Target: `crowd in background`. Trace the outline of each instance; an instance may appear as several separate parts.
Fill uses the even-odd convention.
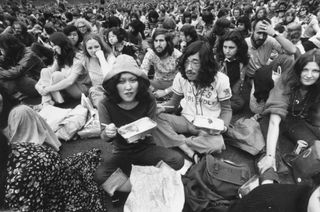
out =
[[[258,119],[266,145],[256,166],[266,183],[279,181],[277,174],[283,166],[278,147],[280,135],[287,134],[294,144],[299,140],[305,140],[310,147],[320,138],[320,2],[316,0],[220,0],[106,0],[75,3],[61,0],[56,2],[8,1],[0,5],[0,77],[1,181],[0,200],[1,206],[27,211],[104,211],[98,194],[100,187],[116,200],[122,197],[115,191],[130,192],[130,183],[127,179],[132,164],[155,165],[161,160],[178,171],[183,165],[183,155],[196,164],[204,155],[225,151],[224,139],[233,116],[246,111]],[[83,93],[88,96],[99,114],[102,140],[114,143],[112,157],[100,164],[98,149],[62,160],[58,153],[62,145],[50,127],[37,113],[49,105],[58,106],[66,102],[80,100]],[[314,196],[319,187],[295,187],[263,187],[236,204],[230,211],[260,211],[264,206],[259,196],[271,198],[274,191],[279,194],[270,204],[280,205],[288,211],[293,207],[296,211],[320,211],[320,204]],[[146,116],[154,120],[158,125],[151,138],[147,136],[137,143],[129,144],[116,132],[118,127]],[[222,119],[224,124],[223,129],[218,132],[206,132],[195,127],[193,123],[198,115]],[[284,201],[280,202],[280,189],[282,197],[292,194],[292,204],[296,198],[307,207],[300,210]],[[41,104],[26,106],[24,101],[29,98],[41,98]],[[300,200],[302,194],[308,200]]]

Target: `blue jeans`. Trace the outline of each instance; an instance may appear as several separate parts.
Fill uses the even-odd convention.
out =
[[[101,165],[97,168],[94,179],[99,185],[103,184],[111,175],[119,167],[125,174],[129,176],[131,171],[131,165],[141,165],[150,166],[155,165],[161,160],[168,164],[171,167],[176,170],[178,170],[182,168],[184,164],[184,158],[181,154],[176,151],[159,146],[148,144],[139,149],[114,153],[113,153],[111,157],[105,158]]]

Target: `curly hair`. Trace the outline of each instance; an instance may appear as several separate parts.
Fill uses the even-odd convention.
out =
[[[125,71],[114,76],[108,80],[104,81],[102,85],[106,92],[106,95],[110,101],[116,104],[117,104],[123,101],[119,94],[117,87],[117,85],[119,82],[122,73],[125,73]],[[150,99],[150,94],[148,90],[150,84],[149,80],[145,79],[141,77],[137,77],[138,81],[138,91],[136,97],[135,97],[138,102],[143,101]]]
[[[248,50],[248,46],[245,40],[239,31],[230,31],[222,37],[219,42],[217,48],[217,58],[219,62],[224,61],[225,57],[224,53],[223,52],[223,46],[225,41],[230,41],[234,42],[237,47],[237,52],[235,56],[235,58],[241,62],[244,66],[248,64],[249,60]]]
[[[79,25],[80,23],[81,25],[81,23],[85,25],[88,33],[91,33],[92,32],[92,28],[91,23],[84,18],[80,18],[76,20],[74,24],[78,29]]]
[[[198,76],[195,82],[196,86],[203,88],[210,86],[214,81],[218,70],[218,65],[214,58],[214,54],[211,47],[210,47],[209,43],[208,43],[204,41],[196,41],[192,43],[186,48],[186,49],[183,55],[178,59],[178,63],[177,67],[181,74],[184,79],[188,80],[185,70],[185,63],[189,56],[199,53],[200,63],[200,67]]]
[[[172,37],[170,33],[167,30],[163,29],[157,28],[153,34],[152,36],[152,40],[151,47],[154,52],[157,53],[156,49],[155,51],[154,42],[155,38],[159,35],[165,35],[165,40],[167,44],[166,49],[165,47],[164,53],[168,53],[169,55],[173,55],[172,54],[174,50],[174,45],[172,41]]]
[[[282,76],[282,81],[285,86],[285,93],[290,94],[294,88],[295,89],[299,88],[303,85],[302,84],[300,80],[301,76],[301,74],[305,66],[310,62],[315,62],[320,68],[320,49],[313,49],[300,56],[296,61],[292,68],[285,72],[283,78]],[[316,83],[312,85],[309,87],[309,91],[311,91],[312,95],[316,95],[319,93],[320,85],[320,78],[319,78]]]
[[[97,41],[98,42],[100,46],[102,51],[103,51],[106,58],[112,53],[112,51],[108,44],[100,37],[100,35],[93,33],[89,33],[91,34],[86,35],[83,41],[84,49],[84,55],[89,58],[91,57],[88,52],[86,47],[86,43],[90,40],[92,39]]]
[[[23,56],[25,51],[25,45],[21,42],[13,35],[8,33],[5,33],[0,35],[0,49],[1,47],[4,51],[4,57],[2,62],[0,65],[2,68],[6,69],[12,66],[18,65],[17,64]]]

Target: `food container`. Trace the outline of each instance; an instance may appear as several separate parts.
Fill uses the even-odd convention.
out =
[[[118,132],[123,138],[127,140],[128,143],[132,143],[144,137],[148,134],[150,133],[151,129],[155,128],[157,125],[157,123],[151,119],[147,117],[146,117],[139,119],[136,121],[118,128]]]
[[[210,118],[203,116],[196,116],[193,123],[196,127],[217,132],[223,131],[224,129],[224,121],[222,119],[216,118]]]

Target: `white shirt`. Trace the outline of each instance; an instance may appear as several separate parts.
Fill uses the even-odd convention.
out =
[[[196,115],[202,115],[207,117],[218,118],[221,112],[221,107],[220,102],[231,98],[232,95],[228,76],[223,73],[218,72],[215,77],[215,81],[211,85],[211,86],[204,89],[197,90],[194,84],[183,78],[179,71],[174,79],[172,89],[174,93],[180,96],[185,96],[181,101],[181,105],[183,109],[181,113],[188,121],[192,122]]]

